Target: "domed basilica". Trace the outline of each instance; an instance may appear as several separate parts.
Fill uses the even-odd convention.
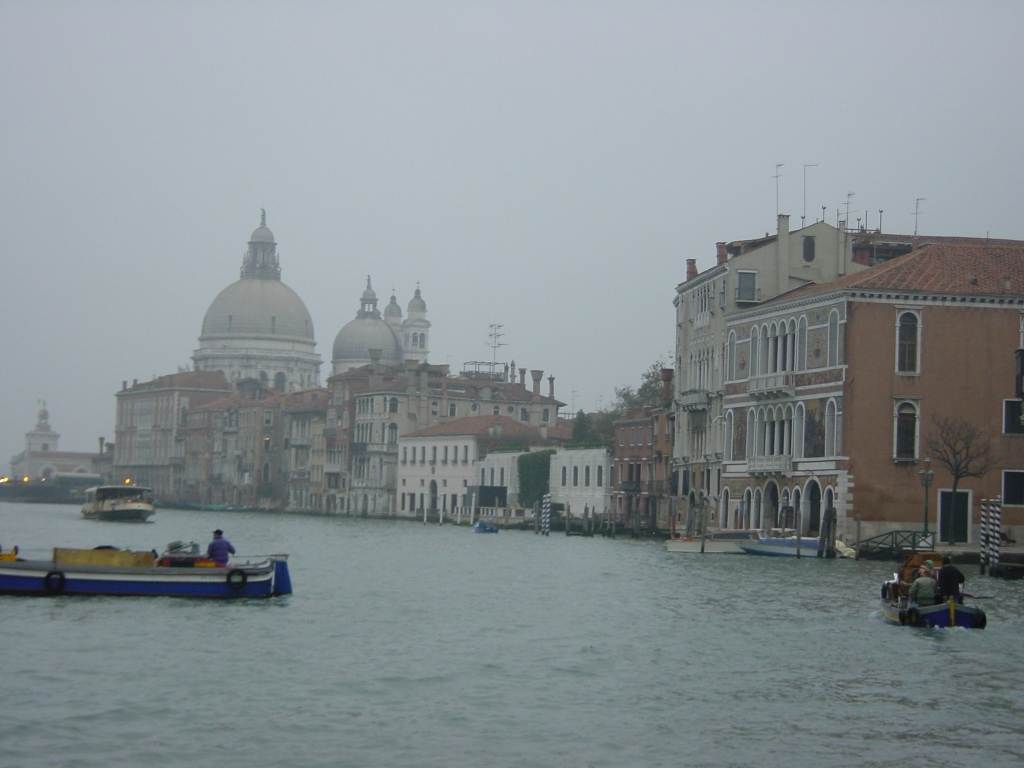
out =
[[[266,225],[266,213],[262,210],[260,226],[253,231],[242,263],[240,279],[221,291],[210,306],[204,318],[198,348],[192,356],[196,371],[222,371],[230,382],[235,383],[243,379],[254,378],[280,391],[291,391],[318,386],[321,357],[316,353],[313,324],[309,313],[301,298],[280,279],[281,272],[274,235]]]
[[[319,386],[320,355],[315,351],[315,339],[311,317],[301,298],[280,279],[281,271],[274,234],[266,225],[266,212],[261,210],[260,226],[253,231],[243,259],[240,278],[219,293],[205,314],[198,347],[192,355],[196,371],[223,371],[229,382],[236,383],[244,379],[257,379],[279,391],[295,391]],[[431,324],[426,318],[427,308],[418,286],[407,306],[405,319],[393,293],[382,314],[377,308],[378,300],[368,275],[357,315],[338,332],[333,345],[332,372],[336,374],[371,363],[379,349],[381,363],[395,365],[407,361],[426,362],[429,349],[429,331]]]
[[[426,318],[427,308],[418,285],[407,307],[407,317],[403,320],[402,311],[393,292],[383,314],[377,309],[378,300],[370,279],[367,275],[367,283],[360,300],[360,308],[356,316],[339,331],[334,341],[332,359],[334,374],[339,374],[356,367],[367,365],[372,361],[371,352],[380,351],[380,363],[394,365],[405,361],[426,362],[429,349],[429,329],[431,324]]]

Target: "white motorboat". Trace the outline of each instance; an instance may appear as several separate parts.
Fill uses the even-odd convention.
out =
[[[131,485],[113,485],[90,488],[86,492],[86,500],[81,509],[84,518],[107,521],[128,522],[145,522],[155,513],[152,489]]]

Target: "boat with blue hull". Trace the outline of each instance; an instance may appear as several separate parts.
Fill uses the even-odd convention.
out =
[[[917,627],[983,629],[987,624],[987,615],[979,605],[963,602],[965,596],[961,595],[932,603],[922,604],[911,600],[908,594],[908,587],[918,575],[918,570],[922,564],[929,564],[940,561],[940,555],[935,552],[918,552],[909,555],[900,570],[881,585],[881,615],[888,623]]]
[[[480,520],[473,524],[472,529],[475,533],[497,533],[501,530],[496,524],[488,521]]]
[[[47,560],[0,559],[0,594],[48,596],[71,595],[144,596],[186,597],[216,599],[261,598],[288,594],[292,591],[286,555],[277,555],[233,561],[224,567],[194,563],[168,563],[165,557],[158,559],[154,552],[132,552],[105,548],[98,550],[55,549],[53,557]]]

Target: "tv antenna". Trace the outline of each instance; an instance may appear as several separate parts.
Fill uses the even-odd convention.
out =
[[[775,166],[776,173],[773,177],[776,181],[776,215],[778,216],[780,212],[781,184],[782,175],[779,170],[785,165],[782,163],[776,163]]]
[[[803,227],[806,219],[806,187],[807,169],[810,167],[818,167],[818,163],[805,163],[803,166],[803,209],[801,219],[801,227]]]
[[[492,352],[492,358],[491,365],[493,373],[497,364],[496,356],[499,348],[508,345],[500,340],[505,335],[503,332],[503,324],[497,323],[492,323],[488,325],[489,331],[488,336],[489,340],[488,344],[491,348]]]
[[[915,223],[914,230],[914,236],[918,235],[918,218],[920,214],[920,202],[927,200],[923,197],[916,197],[915,200],[915,209],[913,213]]]

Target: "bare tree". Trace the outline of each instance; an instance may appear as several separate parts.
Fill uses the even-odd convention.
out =
[[[964,420],[950,417],[936,417],[932,419],[933,431],[927,442],[931,456],[949,472],[953,480],[951,499],[951,505],[955,506],[958,488],[961,480],[971,477],[981,478],[991,469],[993,462],[991,443],[988,435],[974,425]]]

